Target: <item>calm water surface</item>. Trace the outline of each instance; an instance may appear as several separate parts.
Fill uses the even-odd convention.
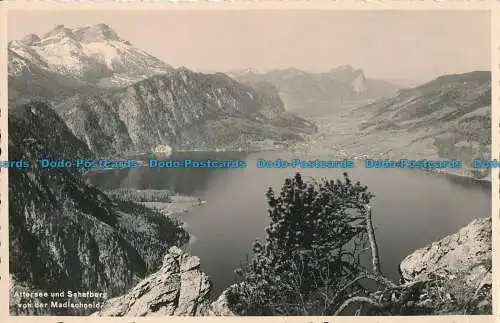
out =
[[[255,161],[260,158],[270,159],[287,158],[284,154],[270,153],[259,153],[247,155],[242,153],[191,153],[170,157],[174,159],[188,158],[195,159],[245,159],[248,165],[246,169],[158,169],[140,168],[92,174],[89,178],[90,182],[102,188],[170,189],[184,195],[198,196],[207,203],[181,216],[188,226],[187,230],[194,236],[193,243],[185,247],[188,252],[201,258],[202,268],[214,282],[214,296],[233,282],[235,270],[251,251],[252,242],[257,238],[264,238],[264,228],[269,224],[265,193],[270,185],[278,191],[285,179],[294,175],[295,169],[258,169]],[[366,169],[360,164],[355,168],[347,170],[351,179],[366,185],[375,196],[373,200],[373,218],[382,261],[382,270],[392,278],[398,279],[398,263],[414,250],[454,232],[476,218],[491,216],[491,197],[490,184],[473,182],[459,177],[427,175],[422,172],[397,169]],[[301,171],[304,175],[323,176],[334,179],[342,176],[343,169],[306,169]],[[310,155],[302,159],[314,159]]]

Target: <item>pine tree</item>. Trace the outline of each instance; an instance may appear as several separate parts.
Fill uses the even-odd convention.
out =
[[[324,315],[334,303],[325,308],[324,296],[318,297],[319,290],[329,290],[334,293],[357,274],[360,270],[359,255],[356,249],[359,244],[364,245],[366,229],[362,222],[364,218],[360,215],[373,196],[367,189],[358,182],[353,184],[345,172],[344,181],[320,179],[306,183],[299,172],[294,177],[286,179],[278,195],[270,187],[266,193],[270,223],[266,230],[267,235],[265,242],[255,241],[253,248],[254,255],[250,264],[238,271],[243,283],[232,292],[236,309],[242,314],[259,315]]]

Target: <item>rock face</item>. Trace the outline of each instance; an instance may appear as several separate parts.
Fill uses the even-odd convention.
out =
[[[237,314],[231,310],[229,303],[228,297],[228,293],[229,291],[234,285],[225,289],[221,294],[215,301],[211,303],[207,313],[206,315],[217,316],[236,316]]]
[[[114,92],[98,95],[75,95],[54,108],[77,137],[86,143],[92,151],[99,155],[106,155],[137,151],[150,151],[159,145],[167,145],[177,149],[193,149],[214,150],[218,148],[233,149],[250,149],[253,143],[269,139],[280,141],[301,140],[300,132],[315,130],[312,124],[285,111],[276,91],[270,88],[259,90],[239,83],[223,74],[215,74],[211,75],[196,73],[184,68],[180,68],[167,75],[156,76]]]
[[[488,312],[487,307],[491,308],[492,260],[491,217],[474,220],[468,225],[457,232],[414,252],[403,260],[400,265],[401,276],[403,281],[413,281],[425,276],[432,276],[442,281],[435,284],[441,287],[449,302],[453,302],[460,298],[465,298],[470,301],[475,298],[477,309],[481,313]],[[436,308],[447,305],[435,305]],[[464,293],[469,296],[464,297]]]
[[[491,268],[488,269],[488,265],[491,261],[491,218],[483,218],[481,219],[476,219],[456,233],[448,236],[426,247],[417,250],[403,260],[400,265],[401,276],[405,280],[413,280],[421,275],[432,272],[436,273],[443,272],[451,273],[461,271],[465,268],[473,268],[468,274],[468,277],[472,283],[483,276],[488,276],[491,281]]]
[[[209,296],[211,284],[206,274],[200,271],[200,261],[198,257],[191,256],[175,246],[168,250],[161,267],[158,271],[144,279],[125,295],[106,301],[101,311],[95,314],[101,316],[162,316],[169,315],[190,316],[207,314],[210,309]]]

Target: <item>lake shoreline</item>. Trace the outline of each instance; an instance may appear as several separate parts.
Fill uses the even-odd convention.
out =
[[[193,196],[182,195],[171,190],[163,189],[147,189],[125,188],[121,188],[117,189],[111,189],[103,190],[107,196],[113,199],[130,201],[144,206],[157,211],[168,217],[172,217],[186,213],[192,209],[206,203],[206,201],[201,200],[201,198]]]
[[[292,149],[284,149],[281,147],[272,147],[274,148],[260,149],[243,149],[239,150],[225,149],[202,149],[180,150],[173,150],[171,154],[163,157],[169,158],[177,154],[190,153],[245,153],[250,154],[272,152],[274,153],[279,152],[291,154],[295,156],[305,155],[303,156],[311,156],[310,152],[307,151],[298,153]],[[433,175],[444,175],[463,178],[468,178],[476,182],[486,182],[491,183],[492,181],[490,175],[480,178],[462,173],[458,173],[452,169],[431,169],[431,170],[411,168],[406,169],[421,171]],[[368,159],[372,159],[367,156],[360,157],[351,155],[351,157],[331,155],[331,152],[325,152],[325,157],[341,159],[348,159],[356,162],[359,161],[363,162]],[[98,172],[104,172],[112,170],[121,170],[119,169],[108,168],[104,169],[88,169],[84,170],[83,175],[89,175]],[[141,154],[127,157],[127,158],[150,155],[151,153],[146,152]],[[467,167],[465,168],[461,168],[462,171],[470,173],[473,168]],[[322,154],[318,155],[313,158],[319,158]],[[141,165],[138,167],[146,167],[145,165]]]

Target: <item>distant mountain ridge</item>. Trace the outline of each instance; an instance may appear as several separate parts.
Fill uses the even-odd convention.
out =
[[[395,127],[403,122],[408,129],[424,126],[441,126],[443,121],[464,118],[477,118],[477,114],[473,113],[478,109],[488,109],[491,105],[491,71],[477,71],[468,73],[453,75],[444,75],[422,85],[409,89],[400,90],[397,96],[392,98],[379,100],[363,108],[363,110],[371,110],[376,113],[362,124],[364,128],[373,127],[381,129]]]
[[[390,98],[382,99],[360,108],[352,112],[364,116],[361,126],[364,136],[376,138],[377,134],[392,133],[394,137],[399,133],[406,133],[411,142],[410,146],[426,142],[438,149],[438,157],[464,159],[469,165],[472,158],[491,158],[491,71],[475,71],[469,73],[441,76],[431,81],[414,88],[401,90],[397,95]],[[424,148],[419,149],[423,154]]]
[[[399,86],[383,80],[367,78],[362,69],[356,69],[351,66],[346,65],[321,73],[306,72],[293,68],[269,71],[264,73],[252,70],[235,71],[228,74],[236,79],[247,84],[254,84],[262,82],[270,83],[278,88],[287,110],[296,111],[318,108],[332,108],[340,104],[353,101],[359,101],[377,98],[395,93]]]

